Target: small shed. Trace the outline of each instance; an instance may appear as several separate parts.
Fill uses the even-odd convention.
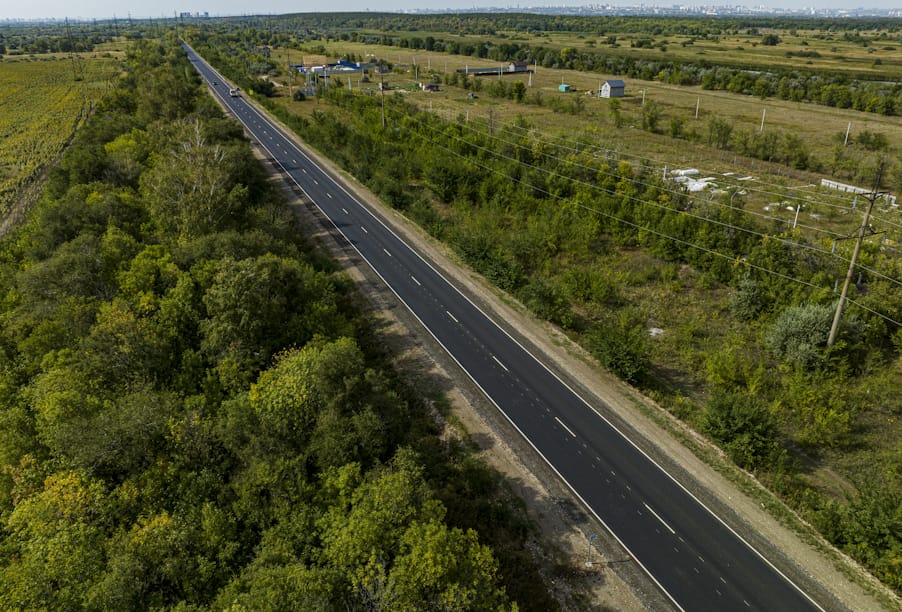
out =
[[[524,61],[514,61],[509,64],[508,68],[508,72],[515,73],[524,72],[528,72],[528,63]]]
[[[608,98],[623,97],[625,94],[625,82],[622,80],[606,80],[601,86],[598,92],[598,96],[604,98]]]
[[[435,83],[420,83],[420,86],[423,91],[430,92],[435,92],[439,91],[439,84]]]
[[[569,92],[570,90],[570,85],[568,84],[563,84],[559,85],[558,90],[561,92]]]

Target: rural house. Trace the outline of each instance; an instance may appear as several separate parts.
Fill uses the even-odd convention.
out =
[[[608,98],[623,97],[625,94],[625,84],[623,80],[606,80],[601,86],[598,92],[598,96],[602,98]]]

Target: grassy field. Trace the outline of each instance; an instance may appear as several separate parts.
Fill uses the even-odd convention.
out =
[[[119,70],[118,63],[112,55],[90,54],[75,60],[49,55],[38,58],[20,57],[0,60],[0,136],[0,214],[6,213],[20,189],[33,179],[45,165],[53,161]]]
[[[274,49],[273,60],[284,67],[289,61],[324,62],[350,54],[365,58],[379,57],[395,65],[393,73],[385,77],[392,93],[451,120],[462,115],[476,126],[491,121],[500,126],[526,120],[535,138],[568,141],[582,147],[593,146],[664,169],[697,168],[703,176],[714,176],[722,192],[742,191],[741,199],[751,214],[776,222],[814,228],[826,248],[832,248],[832,237],[853,232],[859,217],[848,214],[856,199],[853,195],[817,187],[822,177],[851,182],[847,177],[833,177],[829,169],[847,129],[852,141],[863,131],[885,135],[889,144],[885,155],[890,159],[902,156],[902,122],[896,117],[770,98],[764,100],[750,96],[650,81],[626,79],[626,96],[620,100],[620,125],[613,119],[608,100],[595,97],[596,90],[609,75],[539,67],[533,75],[502,75],[502,80],[520,80],[527,85],[526,104],[485,94],[497,77],[483,77],[475,98],[467,97],[471,90],[442,84],[438,92],[423,92],[415,84],[466,67],[485,67],[499,65],[491,60],[338,41],[323,45],[327,55]],[[782,164],[766,162],[709,146],[705,138],[711,118],[729,119],[735,133],[779,132],[798,136],[806,145],[821,172],[797,170]],[[888,243],[902,244],[902,219],[897,209],[878,208],[877,214],[885,214],[892,224],[888,227]],[[642,106],[653,101],[660,113],[658,134],[640,128]],[[351,79],[351,87],[376,96],[379,82],[363,83],[357,75]],[[292,102],[285,100],[294,112],[305,114],[315,110],[317,102]],[[682,121],[682,137],[674,138],[666,132],[672,118]],[[280,95],[288,96],[288,76],[277,77]],[[870,188],[876,168],[861,168],[869,180],[859,186]],[[569,93],[560,93],[557,87],[564,82],[572,87]],[[546,104],[540,106],[532,103],[538,94]],[[802,204],[798,219],[793,209]],[[866,162],[877,164],[873,155]],[[548,102],[556,98],[555,109]],[[345,76],[340,85],[348,87]]]

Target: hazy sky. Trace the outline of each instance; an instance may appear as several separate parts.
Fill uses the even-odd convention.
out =
[[[370,0],[336,0],[322,4],[292,0],[162,0],[156,2],[144,0],[21,0],[0,0],[0,19],[59,18],[108,18],[114,16],[151,17],[172,16],[177,12],[208,12],[212,15],[272,14],[324,11],[391,11],[417,8],[442,9],[446,8],[469,9],[491,6],[577,6],[591,4],[670,6],[677,4],[704,5],[709,4],[720,5],[743,4],[747,6],[761,6],[787,8],[813,7],[818,8],[850,8],[860,6],[871,8],[899,8],[902,4],[899,0],[867,0],[854,3],[847,0],[688,0],[596,0],[592,1],[556,0],[528,0],[517,2],[497,0],[390,0],[384,3],[375,3]]]

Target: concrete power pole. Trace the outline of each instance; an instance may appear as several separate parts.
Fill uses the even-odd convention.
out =
[[[832,325],[827,342],[827,347],[832,347],[835,341],[848,289],[854,274],[854,270],[860,250],[861,245],[864,238],[869,229],[869,218],[875,201],[880,194],[877,190],[879,186],[883,170],[882,162],[877,173],[877,177],[872,191],[868,198],[868,206],[865,212],[862,224],[858,230],[858,234],[848,270],[841,293]]]
[[[386,126],[385,109],[385,99],[384,95],[385,91],[384,78],[384,72],[383,63],[381,58],[379,62],[380,78],[380,85],[381,107],[381,118],[382,128],[384,132]]]

